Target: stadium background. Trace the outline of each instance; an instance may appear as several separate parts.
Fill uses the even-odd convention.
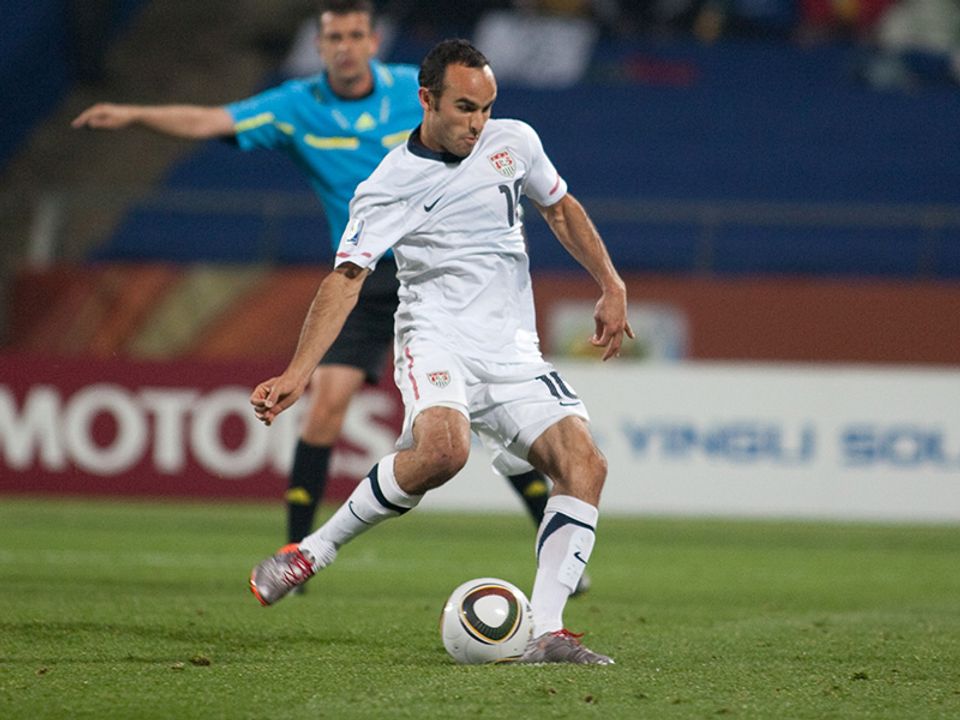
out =
[[[577,13],[578,3],[543,3],[539,11],[511,9],[512,3],[385,3],[388,60],[416,62],[436,39],[453,33],[474,37],[490,55],[502,87],[495,112],[531,121],[578,198],[589,208],[630,288],[634,325],[642,332],[631,357],[612,370],[583,358],[594,291],[534,217],[529,233],[543,345],[589,402],[612,469],[606,502],[612,511],[960,520],[960,412],[950,400],[960,391],[960,100],[955,59],[960,31],[944,42],[896,30],[895,2],[860,2],[845,16],[832,3],[740,0],[730,3],[595,3],[593,13]],[[294,168],[272,154],[242,154],[221,143],[189,144],[134,131],[117,134],[72,133],[68,120],[94,100],[217,103],[244,96],[305,68],[293,41],[310,11],[308,2],[166,3],[127,1],[87,3],[6,2],[0,72],[3,266],[0,372],[0,492],[280,498],[296,418],[266,437],[244,413],[244,388],[283,363],[330,253],[318,204]],[[400,410],[389,380],[357,402],[336,459],[338,496],[387,448]],[[476,459],[440,505],[507,508],[514,502]]]

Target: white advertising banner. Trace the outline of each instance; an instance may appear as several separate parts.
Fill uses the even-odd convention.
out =
[[[565,381],[584,399],[592,417],[592,430],[610,465],[601,505],[602,512],[920,521],[960,521],[960,370],[823,365],[739,364],[643,364],[580,362],[556,364]],[[469,463],[459,476],[424,499],[424,508],[519,509],[519,502],[506,482],[494,475],[482,449],[476,446]]]

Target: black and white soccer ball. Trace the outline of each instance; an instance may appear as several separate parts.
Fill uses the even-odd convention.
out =
[[[496,578],[485,577],[467,581],[456,588],[449,597],[442,611],[440,626],[444,647],[455,661],[462,664],[477,664],[515,661],[522,655],[532,634],[533,618],[531,607],[526,595],[512,583]]]

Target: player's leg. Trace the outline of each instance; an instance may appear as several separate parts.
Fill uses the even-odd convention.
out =
[[[611,659],[583,648],[576,637],[563,628],[563,608],[582,577],[594,543],[598,513],[597,506],[606,474],[606,462],[594,443],[588,428],[589,414],[573,389],[552,367],[545,363],[531,366],[530,380],[525,382],[506,381],[492,384],[487,389],[488,407],[483,416],[486,431],[503,440],[510,455],[526,459],[536,469],[552,480],[553,486],[536,538],[537,572],[531,596],[535,637],[524,656],[526,662],[565,662],[607,664]]]
[[[530,459],[555,479],[553,492],[547,503],[545,515],[537,536],[538,573],[533,592],[538,633],[562,629],[562,612],[568,595],[574,591],[588,561],[594,542],[600,492],[606,475],[606,462],[593,442],[585,420],[569,416],[547,429],[531,447]]]
[[[383,458],[357,486],[343,505],[317,530],[297,545],[289,545],[258,565],[250,575],[251,590],[263,605],[272,604],[306,581],[317,571],[333,562],[341,546],[382,521],[405,513],[417,505],[424,492],[445,482],[463,467],[469,454],[470,436],[466,396],[466,375],[452,356],[444,353],[419,352],[404,346],[395,355],[395,379],[404,401],[405,413],[404,426],[398,445],[401,450]]]
[[[383,458],[358,485],[347,500],[324,525],[302,542],[301,546],[313,554],[321,568],[332,562],[338,548],[382,521],[403,514],[417,505],[427,491],[441,485],[454,476],[466,463],[470,445],[469,424],[463,413],[448,407],[429,407],[418,415],[413,426],[413,442],[411,446]]]
[[[310,382],[310,403],[304,419],[289,479],[289,488],[285,496],[288,513],[288,542],[296,543],[312,532],[316,510],[324,494],[332,450],[341,432],[343,421],[353,395],[361,389],[365,381],[365,374],[362,369],[345,365],[321,365],[316,368]]]
[[[319,570],[328,566],[334,561],[340,547],[383,521],[406,513],[417,505],[425,492],[446,482],[462,468],[468,457],[470,444],[469,423],[463,412],[447,407],[439,406],[426,409],[418,415],[413,425],[413,446],[384,457],[357,486],[346,501],[321,527],[298,544],[287,545],[272,557],[260,563],[252,572],[250,582],[253,593],[263,605],[272,604],[306,581]]]
[[[566,417],[545,430],[530,447],[529,460],[555,482],[536,541],[537,572],[531,597],[535,622],[532,642],[524,656],[525,662],[567,662],[591,664],[612,664],[612,659],[585,648],[577,637],[564,628],[563,611],[568,598],[576,588],[587,565],[594,545],[600,495],[606,475],[606,462],[594,443],[585,420],[579,417]]]

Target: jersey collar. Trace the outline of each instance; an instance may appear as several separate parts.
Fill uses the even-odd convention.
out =
[[[459,164],[464,158],[445,151],[435,151],[425,146],[420,139],[421,126],[418,125],[412,132],[407,141],[407,147],[410,152],[415,155],[422,158],[442,162],[448,164]]]

